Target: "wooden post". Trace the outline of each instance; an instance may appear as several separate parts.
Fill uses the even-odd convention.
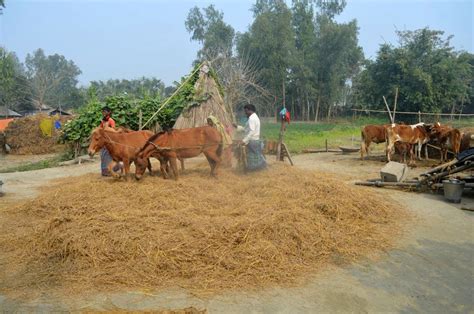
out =
[[[393,118],[393,122],[391,123],[395,123],[395,118],[397,105],[398,91],[398,86],[396,89],[394,103],[393,116],[392,116]]]
[[[418,118],[420,124],[421,122],[421,113],[422,112],[418,111]]]
[[[390,123],[394,123],[393,117],[392,116],[391,111],[387,102],[385,96],[383,96],[383,99],[386,106],[390,121],[392,122]]]
[[[328,151],[328,141],[326,138],[325,143],[325,147],[327,153]]]
[[[284,135],[285,128],[284,124],[285,122],[282,118],[281,120],[281,125],[280,130],[279,139],[277,147],[277,151],[276,158],[277,161],[281,161],[282,159],[282,146]]]
[[[142,111],[140,108],[139,113],[139,130],[142,130]]]
[[[280,116],[278,110],[277,111],[277,120],[278,122],[278,117],[281,121],[281,125],[280,130],[279,139],[277,147],[277,153],[276,160],[279,161],[283,160],[282,151],[282,145],[284,136],[285,126],[285,122]],[[285,81],[283,79],[282,86],[282,98],[283,108],[286,108],[285,86]]]

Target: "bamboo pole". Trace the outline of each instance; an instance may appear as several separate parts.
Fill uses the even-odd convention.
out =
[[[398,93],[398,88],[397,86],[395,93],[394,103],[393,116],[393,123],[395,123],[395,118],[397,105]]]
[[[391,111],[387,102],[385,96],[383,96],[383,99],[386,106],[387,110],[391,123],[394,123],[393,117],[392,116]]]
[[[190,78],[193,77],[196,72],[202,67],[203,63],[201,63],[189,76],[176,90],[160,107],[150,118],[143,126],[143,128],[148,125],[149,122],[166,106],[169,102],[181,89]]]

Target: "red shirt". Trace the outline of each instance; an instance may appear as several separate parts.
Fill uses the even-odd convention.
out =
[[[100,126],[103,127],[104,127],[104,122],[107,122],[108,127],[115,128],[115,122],[110,116],[107,120],[107,121],[102,120]]]

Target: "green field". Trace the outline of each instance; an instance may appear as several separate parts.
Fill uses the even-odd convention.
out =
[[[387,119],[375,118],[358,118],[353,121],[349,118],[328,122],[313,123],[307,122],[292,122],[287,128],[284,141],[289,149],[293,153],[299,153],[308,148],[324,148],[327,139],[329,148],[338,148],[338,146],[360,146],[360,132],[362,127],[368,124],[382,124],[387,123]],[[280,123],[270,122],[262,122],[261,131],[263,140],[277,140],[279,135],[280,127]],[[460,121],[456,120],[451,121],[447,120],[441,122],[457,127],[474,127],[474,119],[464,119]]]

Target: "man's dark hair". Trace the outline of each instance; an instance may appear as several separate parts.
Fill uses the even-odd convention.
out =
[[[111,113],[111,109],[107,106],[106,106],[102,108],[102,112],[103,111],[110,113]]]
[[[244,109],[251,110],[249,111],[256,112],[256,109],[254,105],[252,104],[246,104],[244,107]]]

